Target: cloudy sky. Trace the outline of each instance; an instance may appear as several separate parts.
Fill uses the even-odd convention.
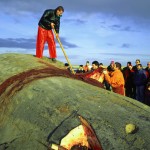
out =
[[[141,57],[141,54],[149,55],[150,41],[150,1],[148,0],[81,0],[77,1],[69,0],[40,0],[42,1],[34,0],[0,0],[0,53],[6,53],[11,52],[24,53],[35,54],[35,48],[38,22],[45,9],[54,9],[61,4],[64,7],[65,11],[61,20],[60,35],[60,39],[65,50],[70,60],[74,64],[79,64],[83,63],[87,60],[97,60],[102,62],[104,54],[108,53],[109,59],[113,59],[113,54],[120,56],[128,54],[132,55],[137,54]],[[57,42],[57,51],[58,59],[64,62],[66,61],[61,50]],[[47,46],[45,45],[44,56],[48,56]]]

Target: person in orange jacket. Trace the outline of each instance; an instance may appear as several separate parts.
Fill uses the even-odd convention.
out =
[[[53,29],[57,30],[56,31],[56,36],[58,39],[59,35],[60,19],[64,11],[64,8],[61,6],[59,6],[55,9],[51,9],[45,10],[45,11],[42,16],[38,24],[38,30],[36,46],[36,57],[41,58],[42,58],[43,55],[44,45],[46,41],[48,44],[50,59],[51,57],[52,61],[56,61],[56,56],[57,58],[56,51],[56,44],[54,38],[54,36],[52,30]]]
[[[121,95],[125,95],[124,89],[124,85],[125,83],[123,75],[121,71],[121,64],[119,62],[115,62],[115,65],[114,63],[113,69],[114,71],[109,74],[110,73],[106,70],[103,71],[105,78],[106,81],[111,85],[113,92],[117,93]]]

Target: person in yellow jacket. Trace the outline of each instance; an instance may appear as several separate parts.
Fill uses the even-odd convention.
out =
[[[105,80],[111,85],[113,92],[117,93],[121,95],[122,95],[126,94],[124,92],[124,85],[125,83],[123,75],[121,71],[121,64],[119,62],[115,62],[115,65],[114,63],[113,69],[114,71],[109,73],[107,70],[103,71]]]

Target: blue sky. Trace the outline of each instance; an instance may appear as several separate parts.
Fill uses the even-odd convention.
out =
[[[75,0],[77,1],[65,0],[44,0],[40,1],[34,0],[0,0],[0,16],[1,20],[0,27],[0,53],[16,52],[19,53],[35,54],[35,47],[38,23],[39,20],[45,9],[54,9],[61,4],[64,7],[65,11],[61,20],[60,35],[60,39],[65,50],[72,64],[83,64],[87,60],[97,60],[101,62],[104,61],[102,57],[105,53],[118,54],[138,54],[140,59],[140,54],[150,55],[149,49],[150,45],[150,11],[149,7],[150,5],[150,1],[146,0],[138,0],[134,1],[128,0]],[[57,51],[58,59],[65,62],[65,59],[61,50],[57,42]],[[48,56],[47,46],[45,45],[44,56]],[[109,59],[114,59],[113,56],[107,60],[110,61]]]

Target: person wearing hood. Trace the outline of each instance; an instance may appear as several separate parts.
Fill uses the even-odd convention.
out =
[[[60,19],[64,11],[64,8],[61,6],[59,6],[55,9],[51,9],[45,10],[45,11],[42,16],[38,24],[37,43],[36,41],[36,57],[41,58],[42,58],[43,55],[44,45],[46,41],[48,44],[49,54],[51,59],[55,62],[56,60],[57,55],[56,52],[56,44],[54,39],[54,35],[53,34],[52,29],[55,29],[56,33],[56,38],[60,37],[59,36]]]

